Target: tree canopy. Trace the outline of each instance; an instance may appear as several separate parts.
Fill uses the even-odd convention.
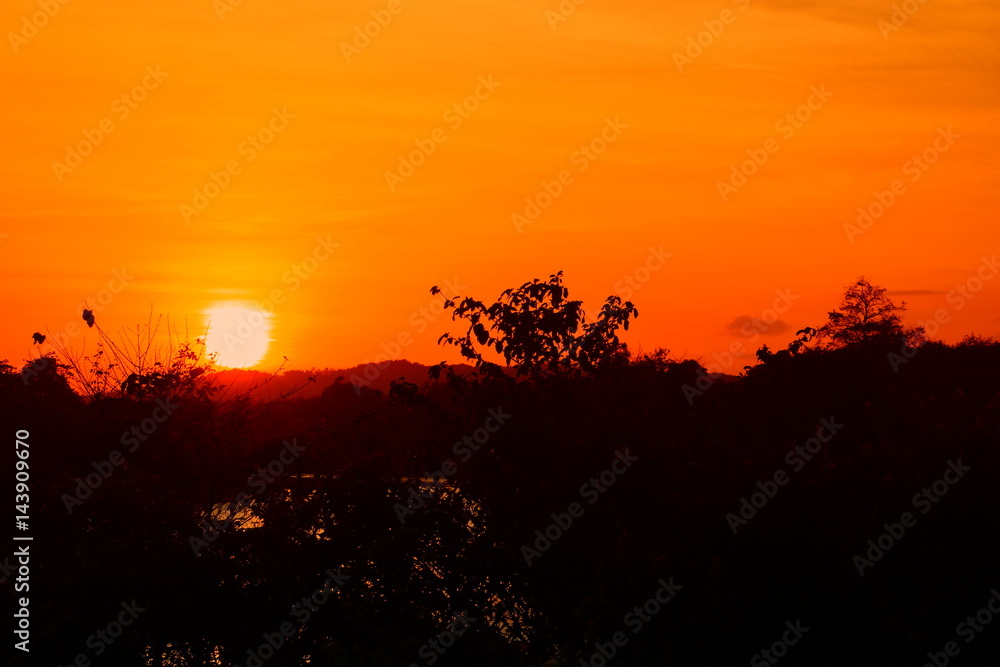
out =
[[[884,342],[893,342],[907,338],[908,332],[903,329],[901,315],[906,309],[906,302],[897,305],[888,295],[887,288],[874,284],[867,277],[862,276],[846,287],[839,308],[829,312],[827,323],[817,331],[819,339],[825,342],[827,347],[837,348],[849,345],[875,341]]]
[[[494,304],[488,306],[472,297],[457,297],[445,300],[445,309],[453,309],[452,318],[467,321],[468,327],[464,335],[456,336],[446,333],[440,337],[439,343],[457,346],[464,357],[472,361],[483,371],[496,374],[500,367],[486,357],[491,351],[502,357],[508,366],[514,367],[520,376],[578,371],[591,372],[604,365],[627,357],[627,349],[618,336],[618,329],[628,330],[631,318],[638,317],[638,311],[631,302],[614,295],[608,296],[594,322],[587,322],[582,302],[570,299],[561,270],[543,281],[537,278],[518,287],[505,290]],[[441,291],[434,287],[431,292],[437,294]]]

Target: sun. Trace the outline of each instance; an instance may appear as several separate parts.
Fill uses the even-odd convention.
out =
[[[270,344],[271,314],[248,305],[229,303],[218,303],[206,310],[207,332],[205,341],[207,353],[216,355],[216,363],[220,366],[234,368],[250,368],[259,363],[266,355]]]

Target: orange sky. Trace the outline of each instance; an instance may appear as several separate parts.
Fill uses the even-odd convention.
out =
[[[7,43],[0,61],[5,160],[0,161],[0,275],[6,288],[0,357],[19,362],[31,353],[31,332],[61,332],[124,268],[124,286],[97,311],[98,322],[109,332],[146,321],[150,308],[199,330],[206,309],[219,302],[266,300],[279,289],[266,366],[287,355],[295,368],[348,366],[372,358],[403,333],[413,337],[397,356],[430,363],[455,356],[435,343],[450,322],[420,313],[436,300],[427,291],[450,280],[481,299],[561,268],[572,293],[594,310],[626,275],[644,276],[651,247],[671,255],[631,296],[641,311],[628,343],[701,358],[714,370],[738,371],[712,360],[739,340],[750,355],[762,342],[783,347],[798,327],[821,324],[847,283],[864,273],[910,303],[910,323],[949,311],[939,336],[951,342],[970,332],[1000,336],[1000,280],[987,280],[959,311],[947,294],[997,252],[1000,61],[1000,7],[992,2],[929,0],[911,16],[895,14],[891,2],[818,3],[806,0],[694,3],[588,0],[563,17],[558,0],[307,2],[181,0],[150,4],[112,0],[7,0],[0,12]],[[792,330],[751,341],[739,333],[740,317],[761,316],[785,288],[798,297],[781,317]],[[861,235],[844,229],[898,178],[896,200]],[[528,225],[511,220],[563,173],[562,193]],[[720,182],[752,155],[767,158],[744,183],[720,194]],[[368,41],[354,41],[374,12],[385,22]],[[423,144],[414,173],[398,178],[399,162]],[[209,201],[195,198],[214,175],[226,185]],[[582,155],[580,146],[609,139],[602,154]],[[910,161],[926,151],[937,160],[924,171]],[[94,345],[93,331],[75,336],[73,345]],[[67,158],[67,147],[82,144],[83,158]],[[339,245],[328,256],[316,239]]]

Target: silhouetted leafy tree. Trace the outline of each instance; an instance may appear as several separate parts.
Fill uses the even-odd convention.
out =
[[[888,297],[886,288],[872,283],[863,276],[847,287],[838,309],[830,312],[828,322],[818,330],[817,336],[829,348],[838,348],[853,344],[872,342],[894,342],[923,333],[918,329],[903,330],[900,314],[906,310],[906,302],[898,305]]]
[[[471,297],[446,299],[444,307],[453,309],[452,319],[464,319],[470,324],[463,336],[441,335],[439,343],[458,346],[465,358],[472,360],[482,372],[496,374],[500,366],[487,360],[483,354],[491,350],[503,356],[508,366],[513,366],[519,375],[534,375],[545,372],[556,373],[577,370],[588,372],[608,363],[627,359],[627,349],[617,335],[619,328],[628,330],[631,317],[638,317],[638,311],[632,303],[614,295],[608,297],[594,322],[587,322],[581,301],[570,300],[560,271],[544,281],[535,279],[516,288],[505,290],[494,304],[489,306]],[[441,293],[436,287],[431,289],[433,294]]]

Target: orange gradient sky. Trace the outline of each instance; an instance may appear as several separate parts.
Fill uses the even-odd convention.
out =
[[[527,280],[563,269],[570,292],[594,311],[615,290],[636,302],[641,314],[626,339],[635,350],[663,347],[735,374],[762,343],[782,347],[805,325],[820,326],[849,281],[864,273],[909,303],[908,324],[947,312],[938,336],[952,343],[968,332],[1000,335],[1000,283],[982,261],[997,254],[999,188],[1000,6],[992,2],[929,0],[909,16],[885,1],[830,4],[800,0],[694,3],[588,0],[561,16],[559,0],[345,2],[184,0],[148,4],[115,0],[8,0],[0,11],[6,44],[2,50],[4,158],[0,163],[0,270],[5,291],[0,357],[19,362],[32,354],[31,333],[64,331],[88,301],[109,333],[147,321],[150,309],[199,334],[216,304],[283,300],[273,308],[266,367],[288,355],[292,368],[343,367],[370,360],[403,335],[397,356],[430,363],[457,357],[435,343],[441,332],[458,329],[434,310],[430,286],[454,284],[484,301]],[[796,297],[768,334],[752,340],[740,334],[741,319],[764,314],[786,288]],[[545,189],[562,191],[527,225],[512,219]],[[860,234],[846,230],[877,198],[895,201]],[[754,155],[746,182],[720,193],[720,183]],[[967,299],[948,294],[978,274],[985,279]],[[386,179],[423,145],[414,173]],[[743,343],[748,358],[719,362],[734,341]],[[356,37],[375,16],[385,22],[367,42]],[[69,343],[93,350],[94,331],[81,331]],[[925,152],[937,160],[922,169],[911,161]],[[625,295],[625,276],[645,279]],[[225,185],[197,198],[213,178]],[[651,247],[671,256],[650,264]],[[66,147],[90,153],[76,161]]]

